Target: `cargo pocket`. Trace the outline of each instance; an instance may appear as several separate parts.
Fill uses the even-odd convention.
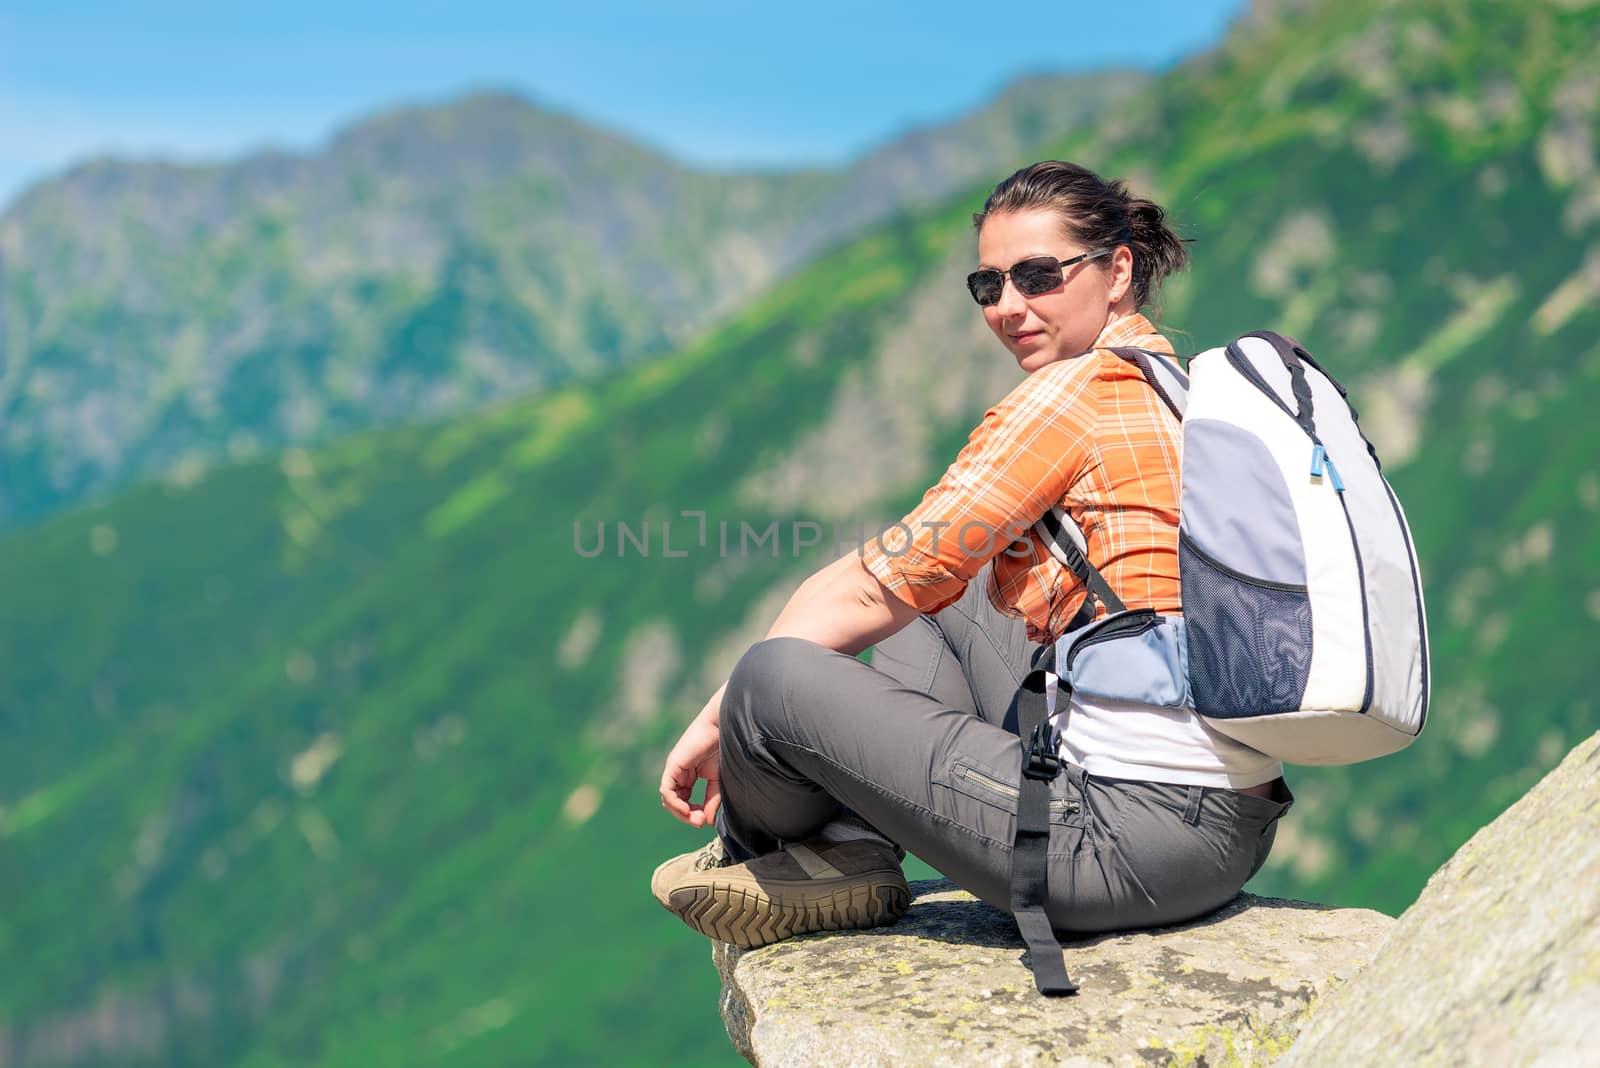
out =
[[[968,760],[958,759],[952,766],[948,786],[955,792],[980,803],[983,814],[984,833],[1010,845],[1014,834],[1016,806],[1021,793],[1014,782],[1008,782],[992,769],[981,767]],[[1083,818],[1083,806],[1078,798],[1064,795],[1073,790],[1065,771],[1051,784],[1050,819],[1052,824],[1080,826]]]

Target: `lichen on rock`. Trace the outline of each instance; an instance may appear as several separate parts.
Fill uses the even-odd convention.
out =
[[[1070,941],[1065,946],[1068,969],[1081,988],[1077,996],[1050,1000],[1037,994],[1012,918],[942,881],[915,883],[913,908],[897,926],[877,930],[803,937],[749,952],[717,944],[713,954],[723,979],[722,1013],[736,1049],[761,1066],[826,1064],[1009,1065],[1265,1065],[1288,1048],[1318,997],[1365,963],[1392,919],[1374,912],[1245,895],[1193,924]]]

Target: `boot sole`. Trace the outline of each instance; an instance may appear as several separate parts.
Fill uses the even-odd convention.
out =
[[[902,875],[884,872],[879,878],[870,873],[847,884],[773,884],[774,891],[782,886],[779,899],[751,882],[718,882],[675,890],[670,896],[666,906],[692,928],[713,939],[745,948],[757,948],[795,935],[820,931],[855,930],[894,924],[910,907],[910,891]]]

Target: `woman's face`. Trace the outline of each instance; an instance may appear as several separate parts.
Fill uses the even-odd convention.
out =
[[[1112,256],[1067,266],[1061,286],[1038,296],[1023,296],[1007,276],[999,302],[982,310],[989,327],[1027,373],[1088,350],[1116,310],[1119,315],[1131,310],[1124,299],[1131,281],[1132,253],[1123,245]],[[1092,251],[1067,236],[1060,214],[1044,208],[988,216],[977,238],[980,267],[1006,270],[1019,261],[1044,256],[1065,260]]]

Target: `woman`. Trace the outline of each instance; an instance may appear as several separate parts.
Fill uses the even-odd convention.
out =
[[[1035,657],[1086,609],[1084,584],[1053,558],[1031,525],[1053,506],[1064,505],[1085,532],[1089,557],[1129,608],[1178,611],[1178,425],[1135,367],[1105,349],[1121,345],[1172,353],[1170,343],[1139,313],[1163,278],[1188,258],[1159,207],[1074,164],[1052,161],[1026,167],[999,184],[975,218],[980,266],[968,283],[989,327],[1029,376],[986,415],[947,472],[898,526],[808,578],[668,755],[661,785],[663,806],[694,827],[715,821],[718,840],[658,867],[651,886],[658,900],[697,931],[751,947],[807,931],[875,926],[895,921],[910,904],[897,846],[913,852],[986,902],[1007,908],[1020,767],[1019,741],[1005,713]],[[1178,922],[1221,906],[1261,867],[1290,798],[1278,762],[1213,731],[1192,713],[1074,697],[1059,724],[1065,772],[1053,779],[1046,915],[1059,930],[1090,932]],[[700,779],[708,784],[703,804],[689,802]],[[855,657],[875,646],[871,666]]]

